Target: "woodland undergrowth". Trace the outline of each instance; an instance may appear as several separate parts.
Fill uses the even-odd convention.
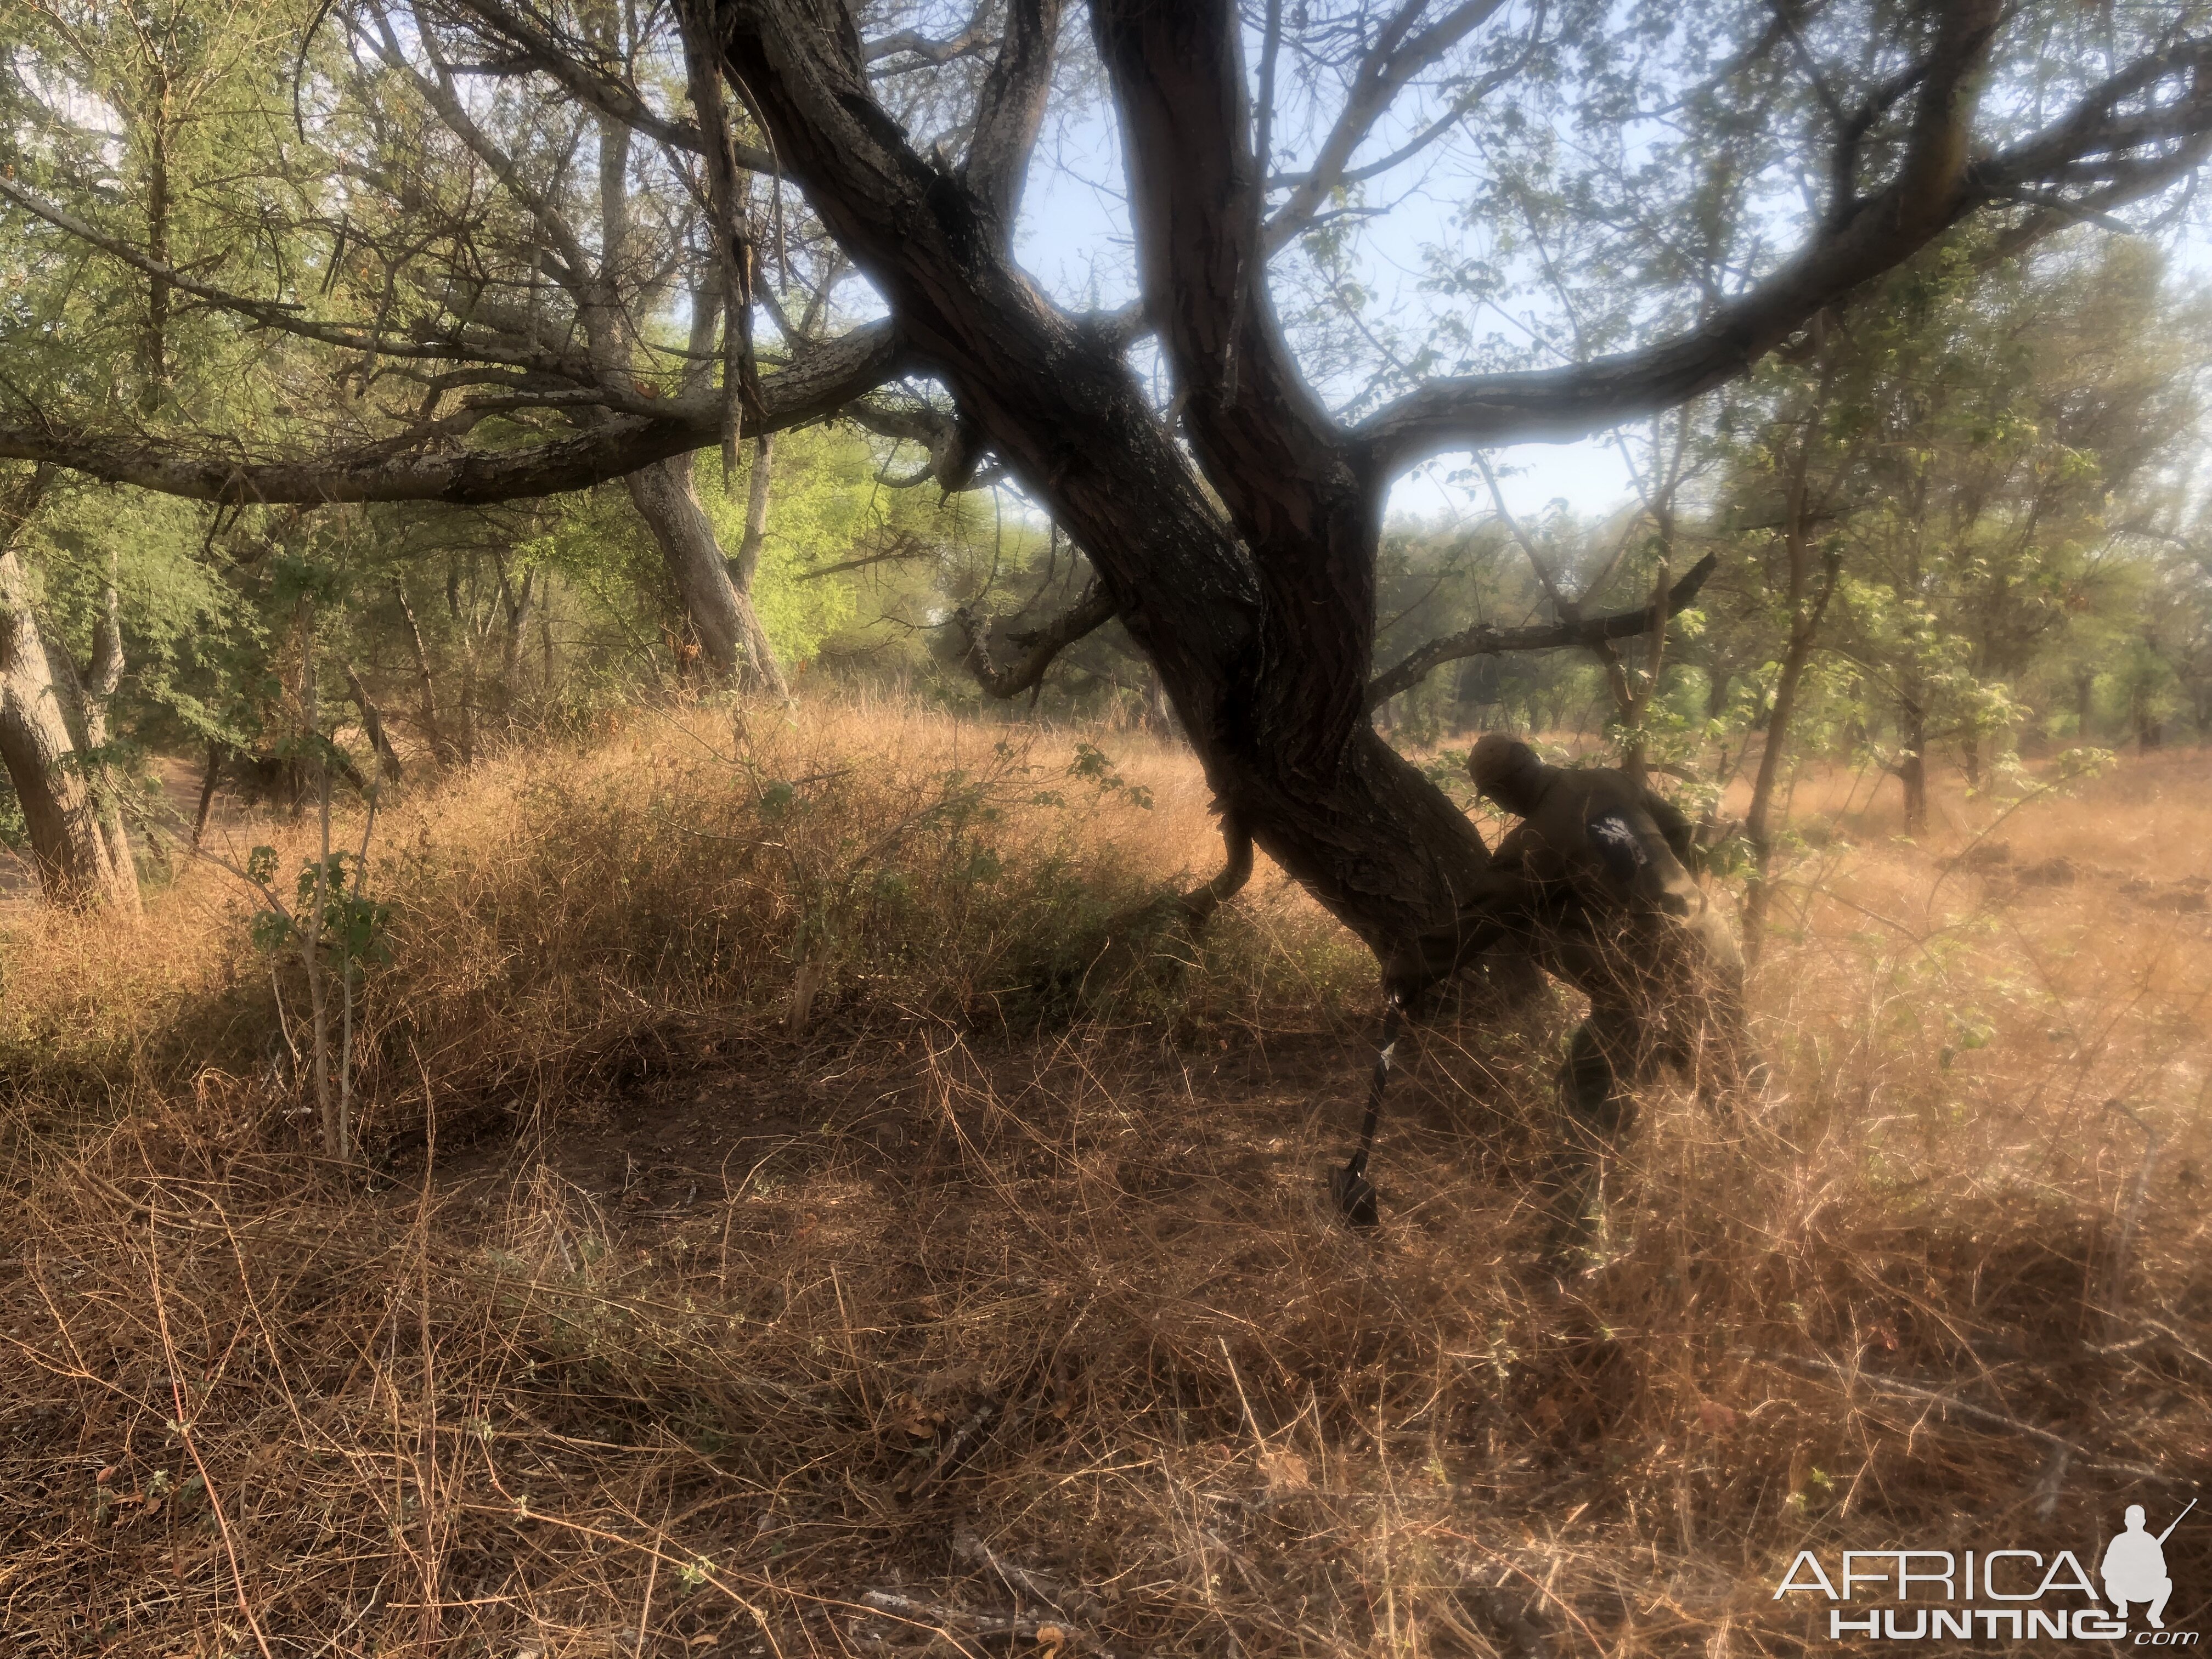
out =
[[[2207,1224],[2209,781],[2200,755],[2151,756],[2014,811],[1953,793],[1927,842],[1896,836],[1893,783],[1836,772],[1800,784],[1789,886],[1753,994],[1765,1085],[1729,1113],[1661,1086],[1606,1176],[1600,1221],[1564,1282],[1545,1263],[1553,1073],[1574,1008],[1559,995],[1503,1012],[1473,997],[1423,1025],[1390,1105],[1377,1239],[1331,1224],[1319,1178],[1355,1116],[1374,994],[1371,963],[1270,867],[1197,939],[1159,902],[1218,863],[1204,784],[1181,751],[1127,733],[1012,727],[860,701],[778,714],[639,710],[586,741],[517,750],[385,805],[367,879],[389,920],[361,990],[358,1165],[318,1156],[297,1059],[297,988],[252,941],[251,896],[220,869],[185,864],[133,925],[20,910],[0,921],[0,1159],[11,1247],[0,1256],[0,1648],[27,1655],[1077,1653],[1763,1653],[1827,1644],[1809,1607],[1771,1595],[1800,1547],[2094,1547],[2129,1501],[2170,1515],[2212,1467],[2212,1224]],[[2177,1534],[2170,1625],[2202,1614],[2212,1560]],[[240,818],[218,833],[294,854],[303,830]]]

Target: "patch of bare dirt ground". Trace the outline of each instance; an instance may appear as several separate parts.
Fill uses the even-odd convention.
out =
[[[226,885],[198,871],[155,898],[143,931],[21,915],[4,935],[7,1258],[0,1262],[0,1643],[11,1655],[155,1655],[1758,1654],[1829,1647],[1825,1602],[1772,1594],[1799,1549],[2100,1549],[2131,1501],[2164,1524],[2212,1469],[2212,1273],[2206,1217],[2208,917],[2157,897],[2208,874],[2203,757],[2157,757],[2021,807],[1996,830],[2012,867],[2062,857],[2124,873],[2035,884],[1961,855],[2000,807],[1958,799],[1929,845],[1900,842],[1864,779],[1809,780],[1796,803],[1809,845],[1754,989],[1766,1087],[1733,1112],[1656,1090],[1564,1278],[1551,1261],[1552,1077],[1574,1008],[1558,996],[1502,1016],[1474,1002],[1424,1025],[1389,1103],[1379,1237],[1334,1225],[1322,1180],[1358,1115],[1373,971],[1300,897],[1266,877],[1204,937],[1101,943],[1101,918],[1215,858],[1197,778],[1176,755],[1118,744],[1119,791],[1072,767],[1079,732],[998,753],[999,732],[878,709],[814,714],[768,734],[656,724],[564,757],[499,762],[393,815],[376,882],[394,907],[394,956],[364,989],[367,1169],[334,1172],[306,1146],[271,980]],[[2168,1540],[2174,1629],[2212,1619],[2212,1521]]]

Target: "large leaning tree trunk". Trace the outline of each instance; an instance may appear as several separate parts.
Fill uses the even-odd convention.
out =
[[[1824,305],[1930,240],[1972,204],[1963,189],[1972,82],[1998,17],[1997,0],[1951,7],[1923,82],[1911,152],[1892,186],[1825,229],[1817,246],[1685,340],[1565,374],[1435,382],[1350,429],[1333,422],[1290,362],[1265,283],[1267,246],[1236,8],[1225,0],[1096,0],[1093,33],[1120,107],[1146,312],[1176,374],[1187,454],[1109,337],[1046,301],[1010,257],[1012,216],[1044,103],[1060,9],[1058,0],[1014,0],[958,178],[910,145],[870,94],[859,41],[836,0],[725,0],[715,15],[728,65],[827,226],[884,295],[912,349],[944,379],[1001,459],[1086,549],[1127,629],[1157,665],[1223,806],[1273,859],[1381,954],[1452,914],[1486,867],[1486,851],[1465,816],[1374,731],[1367,715],[1380,517],[1391,477],[1426,453],[1588,428],[1682,400],[1742,370]]]
[[[136,874],[119,830],[111,836],[85,775],[65,714],[49,651],[33,616],[29,576],[10,538],[0,541],[0,760],[19,799],[41,889],[51,902],[72,905],[101,903],[134,912],[140,902]]]

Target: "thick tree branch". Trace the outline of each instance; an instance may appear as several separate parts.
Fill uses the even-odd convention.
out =
[[[1120,609],[1103,585],[1095,584],[1077,604],[1041,628],[1010,635],[1009,642],[1021,647],[1022,654],[1003,667],[994,665],[988,649],[988,628],[967,605],[958,608],[954,616],[968,642],[963,659],[985,692],[1005,700],[1036,687],[1059,653],[1115,618]]]
[[[2032,192],[2041,207],[2103,214],[2177,182],[2212,152],[2212,41],[2191,40],[2146,58],[2100,84],[2070,114],[2012,147],[1969,163],[1973,90],[2001,10],[1997,0],[1956,0],[1944,10],[1935,47],[1921,64],[1906,155],[1889,186],[1844,209],[1784,268],[1717,311],[1695,331],[1644,349],[1553,370],[1437,380],[1389,404],[1356,428],[1386,475],[1437,453],[1524,441],[1565,441],[1680,402],[1735,376],[1782,343],[1820,310],[1908,258],[1969,212]],[[2167,82],[2180,83],[2173,98],[2148,112],[2122,112]],[[2099,187],[2064,198],[2051,191],[2084,182],[2084,168]]]
[[[722,417],[718,397],[664,400],[651,416],[621,415],[580,434],[525,447],[392,454],[385,445],[337,456],[289,459],[258,457],[238,445],[196,451],[174,437],[93,432],[42,418],[33,411],[0,418],[0,459],[40,461],[186,498],[220,502],[323,504],[368,501],[435,501],[480,504],[560,493],[621,477],[672,455],[715,445]],[[861,394],[905,371],[907,362],[892,325],[878,322],[809,350],[762,381],[762,415],[755,431],[779,430],[830,418]]]
[[[1266,566],[1275,536],[1302,538],[1307,546],[1337,500],[1357,495],[1337,430],[1289,359],[1267,289],[1256,198],[1260,191],[1239,43],[1239,14],[1229,0],[1194,0],[1169,7],[1141,0],[1100,0],[1092,7],[1095,35],[1121,106],[1129,158],[1132,204],[1147,314],[1155,321],[1181,383],[1184,420],[1208,475]]]
[[[1469,658],[1578,647],[1595,648],[1610,641],[1645,634],[1652,628],[1655,607],[1648,604],[1638,609],[1566,622],[1504,629],[1486,622],[1423,645],[1371,682],[1367,693],[1370,708],[1415,686],[1443,664]],[[1663,616],[1669,620],[1690,605],[1717,566],[1717,555],[1707,554],[1667,591]]]
[[[1062,11],[1062,0],[1010,0],[1005,36],[981,94],[964,169],[967,184],[999,215],[1004,242],[1010,247],[1016,208],[1046,107]]]

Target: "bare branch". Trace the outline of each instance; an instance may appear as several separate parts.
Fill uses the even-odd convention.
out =
[[[0,197],[114,258],[185,294],[260,325],[344,349],[376,352],[384,356],[431,361],[462,361],[500,364],[572,380],[589,374],[587,364],[552,353],[512,347],[477,339],[422,340],[378,335],[358,329],[319,322],[304,314],[304,307],[295,302],[256,299],[201,283],[29,191],[0,172]]]
[[[587,60],[585,43],[562,38],[535,12],[498,0],[452,0],[496,36],[520,51],[524,64],[547,75],[586,106],[671,148],[702,154],[707,140],[695,124],[661,115],[622,76]],[[774,159],[765,149],[738,143],[733,147],[738,165],[749,171],[772,176],[777,172]]]
[[[977,7],[968,25],[955,35],[941,40],[933,39],[914,30],[901,30],[868,43],[864,49],[865,61],[872,66],[885,64],[895,58],[910,61],[892,65],[889,70],[878,70],[877,73],[896,72],[914,67],[939,67],[986,49],[992,42],[981,26],[988,8],[988,0]]]
[[[1501,10],[1505,0],[1468,0],[1419,33],[1412,33],[1428,0],[1403,0],[1397,11],[1382,26],[1374,46],[1362,59],[1343,108],[1308,171],[1293,178],[1290,197],[1266,226],[1266,244],[1272,251],[1310,222],[1321,203],[1350,178],[1346,169],[1352,154],[1406,85]],[[1520,68],[1528,53],[1514,63],[1480,79],[1454,101],[1451,112],[1383,161],[1360,170],[1359,178],[1374,177],[1419,153]],[[1541,34],[1544,15],[1540,8],[1530,35],[1530,51]]]
[[[2105,82],[2062,120],[1980,161],[1968,161],[1974,88],[2001,13],[1999,0],[1960,0],[1943,9],[1934,47],[1913,71],[1916,103],[1904,159],[1892,183],[1872,197],[1843,203],[1795,258],[1689,332],[1645,348],[1553,370],[1437,380],[1388,405],[1356,428],[1386,474],[1433,453],[1509,441],[1571,441],[1624,420],[1678,404],[1738,374],[1784,342],[1817,312],[1909,258],[1970,211],[2030,196],[2039,210],[2100,215],[2172,185],[2212,153],[2212,40],[2190,40],[2144,58]],[[2150,111],[2121,112],[2169,82],[2181,89]]]
[[[792,579],[797,581],[811,581],[854,570],[887,563],[901,563],[936,556],[937,550],[908,532],[895,532],[889,544],[848,558],[795,572]]]
[[[1593,648],[1649,632],[1661,607],[1649,604],[1637,609],[1572,621],[1508,629],[1484,623],[1423,645],[1370,683],[1366,699],[1370,708],[1414,686],[1443,664],[1468,658],[1579,647]],[[1664,618],[1670,620],[1692,604],[1717,564],[1717,555],[1708,553],[1665,592]]]
[[[451,69],[433,52],[436,76],[422,75],[407,57],[380,5],[372,4],[379,39],[378,53],[392,71],[410,82],[448,130],[491,172],[499,183],[533,221],[551,246],[547,252],[564,266],[569,288],[581,288],[593,267],[581,240],[554,202],[522,176],[518,162],[486,134],[465,107],[453,87]],[[418,15],[417,33],[427,47],[433,37]]]

